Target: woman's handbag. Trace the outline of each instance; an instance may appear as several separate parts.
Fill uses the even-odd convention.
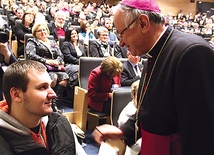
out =
[[[52,72],[50,71],[55,72],[64,72],[65,70],[64,66],[62,65],[56,66],[58,67],[54,66],[53,66],[46,64],[47,70],[48,71]]]

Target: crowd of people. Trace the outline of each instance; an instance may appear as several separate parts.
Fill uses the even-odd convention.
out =
[[[202,37],[206,40],[209,41],[214,31],[214,15],[208,17],[206,13],[199,12],[195,15],[194,15],[191,13],[185,14],[181,11],[175,16],[174,16],[169,13],[169,14],[165,16],[167,26],[168,25],[170,25],[179,30],[187,33],[194,34],[198,35]]]
[[[107,43],[113,48],[114,43],[119,41],[119,38],[115,35],[117,34],[113,25],[113,21],[114,13],[117,8],[104,3],[87,2],[81,2],[78,0],[72,0],[68,1],[64,0],[43,0],[45,1],[37,0],[23,0],[19,1],[11,0],[6,1],[2,1],[1,4],[6,10],[7,17],[8,19],[8,23],[11,28],[13,33],[13,37],[17,36],[17,40],[19,44],[18,51],[18,56],[23,56],[23,37],[25,33],[31,33],[31,30],[34,23],[43,21],[47,23],[51,35],[53,35],[56,42],[62,36],[64,36],[67,29],[72,26],[78,26],[79,35],[79,39],[84,39],[84,44],[88,46],[88,39],[97,39],[97,30],[99,27],[103,27],[107,28],[109,32],[108,37],[109,42]],[[198,35],[206,39],[206,40],[210,40],[210,38],[213,34],[214,24],[214,16],[208,17],[206,13],[198,12],[195,16],[191,13],[185,14],[180,10],[177,15],[173,15],[170,13],[164,16],[166,25],[170,25],[179,30],[184,32]],[[21,23],[16,24],[17,19],[21,21]],[[114,47],[114,49],[118,50],[119,49]],[[119,50],[121,53],[121,48]],[[17,32],[15,31],[20,30]]]

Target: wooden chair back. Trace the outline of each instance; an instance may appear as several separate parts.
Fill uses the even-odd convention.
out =
[[[88,94],[87,90],[84,89],[78,86],[75,86],[74,93],[74,108],[73,106],[74,114],[73,123],[75,124],[85,132],[86,132],[87,115],[87,111],[88,103],[87,105]]]

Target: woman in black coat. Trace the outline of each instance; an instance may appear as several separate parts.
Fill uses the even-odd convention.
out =
[[[65,65],[67,65],[71,64],[75,65],[79,63],[78,61],[81,56],[87,56],[87,48],[79,39],[79,33],[77,29],[72,27],[68,29],[67,29],[65,33],[65,42],[62,43],[61,50],[64,56]]]
[[[87,48],[83,43],[83,39],[81,42],[79,39],[79,33],[77,29],[72,27],[71,27],[65,31],[65,40],[62,44],[61,48],[61,52],[62,52],[64,56],[65,68],[66,73],[69,75],[68,88],[72,91],[74,90],[74,86],[78,85],[78,78],[79,62],[79,58],[82,57],[87,56]],[[73,100],[73,96],[69,96],[71,97],[65,102],[68,102],[69,100]],[[74,93],[69,93],[72,94]]]
[[[22,21],[21,22],[17,22],[15,26],[15,34],[17,38],[18,44],[18,55],[19,57],[24,55],[24,35],[27,33],[31,34],[32,32],[32,28],[34,23],[35,17],[31,12],[25,12],[22,18]]]

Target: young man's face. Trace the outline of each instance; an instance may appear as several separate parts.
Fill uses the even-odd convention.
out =
[[[23,15],[23,11],[21,10],[17,10],[16,17],[17,15],[17,18],[21,19]]]
[[[105,23],[105,27],[109,30],[113,29],[112,28],[112,22],[109,20],[108,19]]]
[[[33,69],[29,71],[28,75],[30,80],[27,87],[27,91],[22,93],[24,94],[21,96],[23,97],[22,101],[22,105],[27,118],[31,116],[40,118],[49,114],[53,111],[51,107],[52,101],[52,99],[56,97],[56,95],[50,85],[51,85],[51,80],[48,73],[46,72],[40,72],[36,70]]]

